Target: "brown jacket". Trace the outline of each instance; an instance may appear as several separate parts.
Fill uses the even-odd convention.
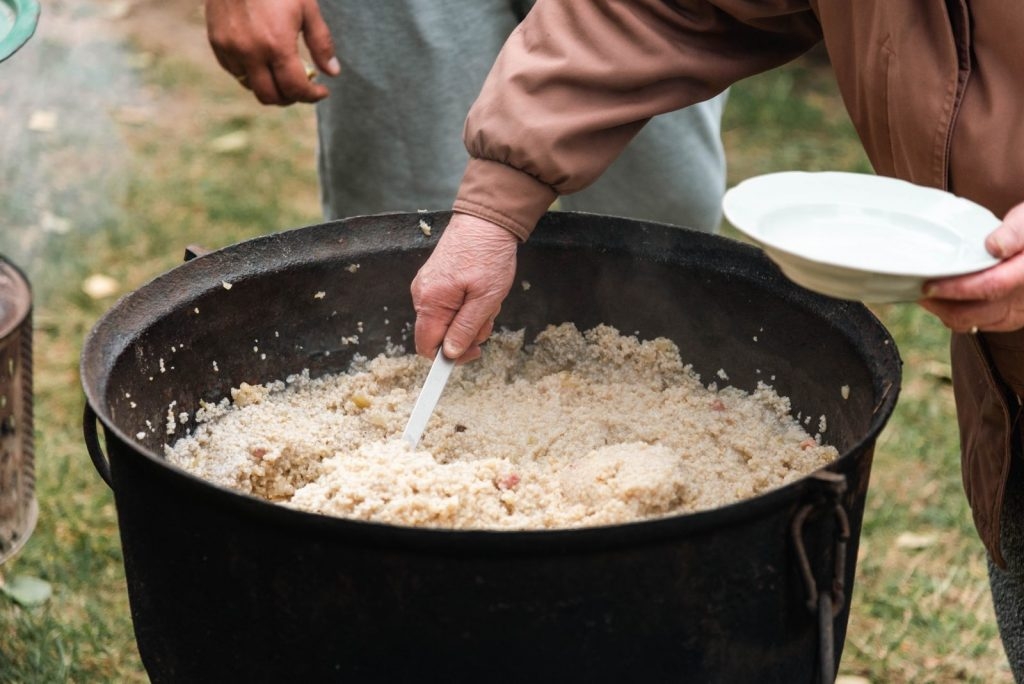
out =
[[[557,195],[577,191],[596,179],[649,117],[709,98],[741,78],[779,66],[824,39],[848,111],[877,173],[949,190],[981,203],[1000,216],[1024,199],[1024,52],[1015,41],[1024,28],[1024,4],[1002,0],[676,0],[541,0],[509,39],[466,121],[465,138],[471,157],[454,209],[497,222],[524,240]],[[953,379],[961,431],[963,480],[980,536],[998,563],[1004,564],[999,543],[999,523],[1004,487],[1018,435],[1019,396],[1024,395],[1024,331],[952,337]]]

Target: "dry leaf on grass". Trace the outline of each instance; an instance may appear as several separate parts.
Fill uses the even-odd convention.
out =
[[[896,540],[896,548],[915,550],[927,548],[935,544],[939,538],[934,534],[924,534],[909,532],[904,532],[899,535]]]
[[[119,20],[127,18],[134,8],[135,4],[134,0],[116,0],[108,4],[106,14],[108,19],[113,20]]]
[[[250,144],[249,134],[245,131],[236,131],[214,138],[209,144],[209,148],[213,151],[221,154],[238,152],[248,148]]]
[[[115,279],[103,274],[94,274],[83,280],[82,289],[90,298],[97,300],[112,296],[118,292],[119,284]]]
[[[52,234],[66,234],[72,230],[72,223],[70,219],[54,214],[48,211],[44,211],[41,216],[39,225],[44,232]]]
[[[52,594],[52,586],[47,582],[38,578],[27,576],[13,576],[0,583],[0,591],[20,606],[28,608],[38,606],[47,602]]]
[[[58,122],[58,113],[54,110],[36,110],[30,115],[28,123],[28,130],[35,132],[52,132],[57,128]]]

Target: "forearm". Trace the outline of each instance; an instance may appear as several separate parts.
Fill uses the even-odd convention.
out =
[[[582,190],[602,173],[650,117],[708,99],[741,78],[792,59],[819,39],[819,27],[804,2],[686,2],[589,0],[585,2],[541,0],[507,41],[466,121],[465,142],[472,158],[455,204],[455,210],[494,221],[524,240],[556,196]]]

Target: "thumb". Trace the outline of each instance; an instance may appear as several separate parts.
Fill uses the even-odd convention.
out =
[[[448,358],[459,359],[477,342],[481,330],[490,324],[492,315],[500,307],[501,297],[493,297],[483,296],[471,299],[467,299],[452,320],[445,335],[443,346],[444,353]]]
[[[1001,259],[1006,259],[1024,250],[1024,204],[1020,204],[1011,209],[1006,215],[1001,223],[986,239],[985,245],[990,254]]]

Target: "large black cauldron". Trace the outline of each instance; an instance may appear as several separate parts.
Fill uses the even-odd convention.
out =
[[[447,220],[446,214],[404,214],[354,218],[251,240],[192,260],[126,296],[99,321],[84,345],[81,370],[87,400],[86,439],[97,468],[114,490],[134,626],[142,660],[154,682],[295,681],[565,681],[810,682],[831,678],[844,640],[860,527],[875,439],[895,406],[902,365],[890,336],[864,306],[817,296],[788,283],[759,252],[738,242],[666,226],[585,214],[550,214],[520,252],[518,283],[502,309],[499,324],[526,328],[528,338],[548,323],[575,322],[582,330],[603,322],[643,337],[669,336],[708,383],[724,368],[732,384],[749,390],[764,380],[792,399],[794,414],[827,421],[826,439],[844,454],[829,470],[751,500],[702,513],[625,525],[561,531],[501,532],[414,529],[338,519],[286,509],[209,485],[164,462],[161,446],[189,429],[178,421],[167,435],[167,415],[224,397],[237,384],[269,381],[309,368],[314,375],[345,369],[354,351],[369,355],[407,337],[413,316],[407,287]],[[97,438],[97,417],[106,435],[106,461]],[[363,323],[357,347],[343,343]],[[432,238],[418,228],[421,218],[434,227]]]

